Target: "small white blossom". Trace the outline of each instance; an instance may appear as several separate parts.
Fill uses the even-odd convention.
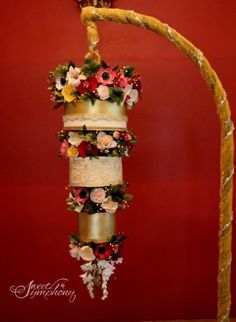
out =
[[[61,77],[57,77],[56,79],[56,83],[55,86],[57,90],[62,90],[64,88],[65,84],[63,85],[61,82]]]
[[[132,108],[134,104],[136,104],[138,100],[138,90],[134,89],[131,89],[127,94],[125,101],[127,103],[128,107]]]
[[[81,69],[77,67],[70,66],[68,71],[66,75],[66,81],[67,81],[69,85],[77,86],[79,85],[81,80],[86,78],[85,76],[81,74]]]
[[[87,273],[87,272],[84,273],[79,276],[81,277],[84,284],[86,284],[92,281],[93,280],[93,276],[92,275]]]
[[[76,259],[79,260],[80,260],[79,249],[80,248],[72,244],[69,245],[70,249],[69,252],[71,257]]]
[[[88,263],[83,264],[80,266],[82,271],[86,272],[90,272],[94,270],[94,267],[92,263],[90,262]]]
[[[74,210],[75,212],[80,213],[82,210],[84,206],[84,205],[79,203],[75,206]]]

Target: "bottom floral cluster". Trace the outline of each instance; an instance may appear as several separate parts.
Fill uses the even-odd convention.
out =
[[[77,260],[82,260],[83,262],[80,267],[83,272],[84,273],[80,275],[83,282],[87,287],[90,297],[94,299],[94,294],[95,288],[102,288],[102,300],[105,300],[108,296],[108,283],[112,274],[114,274],[115,269],[117,264],[121,264],[123,262],[123,258],[121,256],[121,247],[124,242],[126,238],[123,234],[117,236],[113,236],[109,242],[97,244],[93,242],[81,243],[76,236],[70,236],[70,240],[69,251],[70,255]]]

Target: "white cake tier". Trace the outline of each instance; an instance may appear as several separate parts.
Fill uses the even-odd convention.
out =
[[[105,186],[121,184],[123,183],[122,164],[122,159],[119,157],[100,157],[96,159],[94,158],[90,159],[89,157],[84,158],[78,157],[70,157],[69,160],[70,167],[69,176],[69,182],[72,187],[101,187]]]
[[[88,130],[123,130],[127,128],[127,124],[128,118],[126,114],[126,107],[122,104],[120,105],[106,101],[96,100],[94,105],[89,101],[77,100],[77,101],[70,103],[65,104],[63,120],[65,130],[77,130],[82,129],[84,124]]]

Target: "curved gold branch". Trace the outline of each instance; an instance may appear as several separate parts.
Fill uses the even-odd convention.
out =
[[[96,25],[96,21],[102,20],[135,25],[153,31],[169,41],[189,58],[197,67],[210,90],[215,100],[220,121],[221,127],[221,157],[220,161],[221,167],[221,177],[220,200],[219,208],[220,210],[219,236],[219,255],[218,278],[218,310],[217,315],[218,321],[222,322],[229,321],[230,308],[231,304],[230,279],[232,255],[231,256],[232,220],[233,185],[234,163],[234,147],[233,134],[234,126],[231,117],[230,109],[226,94],[218,77],[208,61],[200,50],[196,48],[193,44],[172,28],[155,18],[130,11],[118,9],[103,9],[91,7],[87,7],[82,9],[81,17],[82,21],[87,27],[87,34],[89,46],[89,52],[86,57],[94,59],[100,60],[100,56],[97,47],[99,41],[97,29]]]

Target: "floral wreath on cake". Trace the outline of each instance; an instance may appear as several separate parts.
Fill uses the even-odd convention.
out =
[[[94,298],[94,291],[95,287],[101,288],[103,293],[102,300],[105,300],[108,296],[108,292],[107,285],[109,281],[111,276],[114,272],[117,264],[121,264],[123,261],[121,254],[122,245],[127,238],[122,234],[118,235],[114,235],[109,242],[103,243],[97,243],[91,242],[85,243],[81,243],[77,237],[73,235],[70,236],[69,252],[72,258],[74,258],[79,261],[82,260],[84,263],[79,266],[83,272],[80,276],[83,282],[87,286],[88,292],[91,298]]]
[[[88,131],[85,126],[83,130],[73,131],[66,131],[62,130],[57,134],[59,142],[62,142],[58,156],[61,157],[74,157],[81,156],[82,158],[91,157],[106,156],[117,157],[130,156],[131,152],[134,148],[137,142],[137,138],[132,131]]]
[[[127,182],[122,184],[113,186],[92,188],[79,187],[75,187],[71,188],[71,193],[70,191],[69,196],[66,200],[67,205],[69,206],[68,211],[75,211],[78,213],[84,212],[89,214],[106,212],[109,213],[115,213],[118,209],[122,211],[129,207],[129,203],[132,199],[134,197],[126,192],[128,186]]]
[[[122,68],[116,66],[112,68],[102,61],[101,64],[92,60],[88,59],[84,61],[82,68],[77,67],[71,60],[67,63],[58,65],[55,70],[49,73],[50,90],[52,94],[51,99],[54,103],[54,107],[57,108],[65,103],[69,103],[80,99],[85,100],[90,100],[93,105],[96,99],[104,101],[115,102],[119,104],[123,103],[130,109],[136,104],[141,97],[142,91],[142,87],[139,74],[135,71],[133,66],[126,66]]]

